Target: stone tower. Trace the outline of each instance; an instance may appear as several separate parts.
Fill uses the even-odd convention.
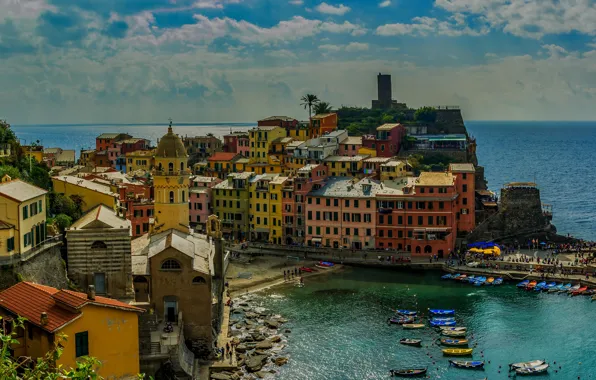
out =
[[[188,167],[188,156],[180,138],[173,133],[172,124],[170,119],[169,132],[160,139],[155,155],[155,167],[153,172],[155,207],[155,221],[152,233],[158,233],[172,228],[189,234],[189,209],[188,204],[190,171]]]

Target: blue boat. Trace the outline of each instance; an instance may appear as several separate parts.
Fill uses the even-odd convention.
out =
[[[502,285],[503,283],[503,278],[500,277],[494,280],[496,281],[493,282],[493,286],[495,286]]]
[[[442,276],[441,275],[441,279],[451,279],[452,277],[452,275],[450,274],[446,274]]]
[[[444,316],[453,315],[455,314],[455,310],[451,309],[428,309],[429,313],[433,315],[442,315]]]
[[[516,285],[519,288],[524,288],[528,285],[530,281],[529,280],[525,280],[521,282]]]
[[[435,321],[431,320],[430,322],[430,326],[436,327],[445,326],[454,326],[456,325],[456,321]]]
[[[561,283],[559,284],[555,284],[557,285],[548,288],[548,292],[551,293],[560,292],[564,285]]]
[[[467,281],[470,283],[472,283],[476,281],[476,277],[475,275],[471,275],[467,277]]]
[[[458,273],[455,274],[454,273],[451,277],[451,279],[455,280],[460,276],[462,275]]]
[[[569,284],[565,284],[561,290],[561,292],[567,292],[570,288],[571,290],[572,285],[571,283],[567,283]]]
[[[396,314],[404,316],[415,316],[417,315],[417,311],[407,310],[402,309],[398,309],[397,311],[396,309]]]
[[[455,317],[434,317],[430,320],[433,321],[437,322],[444,321],[455,321]]]
[[[485,283],[487,278],[483,276],[479,277],[477,277],[474,282],[474,285],[477,286],[481,286]]]
[[[543,281],[539,283],[535,286],[534,290],[537,291],[542,291],[544,287],[545,289],[546,283],[547,282]]]
[[[556,286],[557,285],[556,282],[550,282],[545,285],[544,290],[548,290]]]

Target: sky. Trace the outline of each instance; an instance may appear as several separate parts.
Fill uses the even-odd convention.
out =
[[[286,115],[307,120],[308,114],[300,105],[300,97],[309,92],[336,106],[369,106],[376,95],[376,75],[380,72],[392,75],[394,99],[416,108],[425,105],[460,105],[466,120],[596,120],[596,0],[135,0],[0,0],[0,117],[14,124],[87,123],[139,123],[166,122],[169,117],[179,122],[250,122],[272,115]]]

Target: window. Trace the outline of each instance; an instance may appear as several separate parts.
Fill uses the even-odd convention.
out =
[[[364,214],[364,222],[366,223],[370,223],[371,221],[371,214]]]
[[[467,201],[469,200],[467,198],[463,198],[462,200],[462,204],[465,205],[469,204],[468,203]]]
[[[428,225],[433,225],[433,216],[428,216]]]
[[[25,206],[22,208],[23,220],[24,220],[28,218],[28,212],[29,210],[27,206]]]
[[[401,225],[403,224],[403,218],[402,216],[398,216],[398,221],[397,219],[398,223],[396,224]]]
[[[408,225],[412,225],[413,223],[413,218],[412,216],[408,216],[407,219],[407,223]]]
[[[467,192],[467,188],[468,190],[467,185],[468,184],[463,184],[462,189],[463,192]]]
[[[354,235],[358,235],[359,233],[358,228],[354,228]]]
[[[388,238],[392,238],[393,236],[393,232],[392,230],[388,230]]]
[[[380,237],[384,237],[384,230],[380,229],[382,230],[378,230],[378,236]]]
[[[14,246],[14,237],[11,237],[7,239],[7,248],[8,252],[9,252],[13,251],[15,247]]]
[[[338,199],[334,199],[334,205],[335,207],[339,206],[339,202]]]
[[[379,215],[379,224],[384,224],[384,215]]]
[[[174,192],[172,191],[170,191],[169,195],[169,199],[170,203],[174,203]]]
[[[423,218],[422,216],[418,216],[418,225],[423,225]]]
[[[309,197],[308,200],[308,204],[312,204],[312,198]]]
[[[326,206],[330,207],[328,206],[330,206],[330,201],[331,201],[328,197],[326,200]]]
[[[202,277],[201,276],[197,276],[193,278],[192,283],[195,284],[199,285],[206,284],[206,280]]]
[[[136,225],[136,235],[140,235],[141,233],[140,225]]]
[[[464,180],[467,179],[467,173],[463,173],[462,176],[462,177]]]
[[[307,216],[308,220],[312,220],[312,211],[308,211],[308,212]]]
[[[366,202],[366,208],[370,208],[371,206],[371,202],[372,201],[368,200]]]
[[[345,202],[345,207],[349,207],[350,203],[349,200],[346,199]]]
[[[440,201],[438,205],[439,210],[440,209],[444,209],[444,202]]]
[[[393,224],[392,217],[391,215],[388,215],[388,219],[387,223],[388,225],[392,225]]]
[[[366,236],[372,236],[372,230],[370,229],[366,229]]]
[[[182,191],[182,202],[185,202],[185,191]]]
[[[348,228],[346,228],[346,232],[345,235],[349,236],[350,234],[350,229]]]
[[[320,203],[321,198],[320,200],[320,198],[316,198],[316,204],[319,205]]]
[[[180,263],[177,261],[173,259],[168,259],[164,261],[161,266],[161,270],[177,271],[182,269]]]
[[[354,207],[357,208],[359,207],[359,201],[358,200],[354,200]]]
[[[75,336],[76,353],[76,357],[87,356],[89,355],[88,340],[88,332],[86,331],[84,332],[76,333]]]
[[[326,227],[325,232],[328,236],[330,233],[330,227]]]
[[[338,228],[336,227],[334,227],[334,231],[333,229],[335,235],[339,234],[338,233]]]

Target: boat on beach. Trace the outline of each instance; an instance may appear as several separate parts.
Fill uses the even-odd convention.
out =
[[[546,363],[544,360],[532,360],[534,361],[521,362],[509,364],[510,371],[511,370],[526,368],[530,368],[542,365]]]
[[[591,301],[595,301],[596,299],[596,295],[594,295],[591,297]]]
[[[527,287],[530,281],[528,280],[524,280],[522,281],[516,285],[519,288],[523,288]]]
[[[551,289],[552,288],[556,287],[556,282],[549,282],[551,283],[547,283],[543,288],[544,291],[547,291]]]
[[[415,369],[404,369],[390,370],[390,372],[391,376],[402,377],[414,377],[423,376],[427,373],[427,368],[419,368]]]
[[[440,315],[444,316],[453,315],[455,314],[455,310],[451,309],[428,309],[429,313],[433,315]]]
[[[467,281],[470,283],[472,283],[476,280],[476,276],[475,275],[471,275],[467,277]]]
[[[442,338],[444,339],[440,339],[441,344],[448,346],[467,346],[469,342],[468,341],[467,339],[460,339]]]
[[[467,275],[465,274],[463,274],[456,279],[457,280],[462,281],[462,282],[467,280]]]
[[[421,347],[422,340],[420,339],[414,339],[404,338],[399,340],[400,344],[405,345]]]
[[[533,280],[529,282],[525,287],[526,290],[530,290],[534,289],[535,286],[536,288],[537,282],[538,281]]]
[[[484,285],[487,279],[483,276],[476,278],[476,281],[472,284],[475,286],[480,286]]]
[[[455,320],[449,321],[437,321],[431,320],[430,322],[430,326],[434,327],[447,326],[454,326],[456,325],[456,321]]]
[[[311,272],[316,272],[316,269],[315,269],[308,267],[299,267],[300,271],[304,272],[313,273]]]
[[[570,293],[571,293],[580,289],[581,285],[579,284],[577,284],[569,288],[567,292]]]
[[[415,324],[409,323],[411,324],[404,324],[401,326],[405,329],[421,329],[427,327],[423,324]]]
[[[442,349],[443,354],[446,356],[467,356],[472,355],[473,351],[473,348],[450,348],[446,349]]]
[[[539,374],[547,372],[549,366],[550,365],[545,363],[539,366],[527,368],[523,368],[515,369],[515,373],[518,375],[532,375]]]
[[[467,333],[467,331],[456,331],[442,330],[441,333],[442,335],[454,338],[465,337]]]
[[[417,311],[401,309],[397,309],[396,312],[396,314],[404,316],[415,316],[417,315]]]
[[[469,369],[482,369],[484,366],[485,362],[483,361],[467,361],[449,360],[450,365],[452,365],[458,368]]]
[[[565,292],[569,291],[570,288],[571,290],[572,285],[573,284],[570,283],[566,284],[562,287],[561,292]]]
[[[557,285],[552,287],[549,289],[548,290],[549,293],[553,293],[561,291],[563,289],[564,285],[565,284],[561,283]]]

